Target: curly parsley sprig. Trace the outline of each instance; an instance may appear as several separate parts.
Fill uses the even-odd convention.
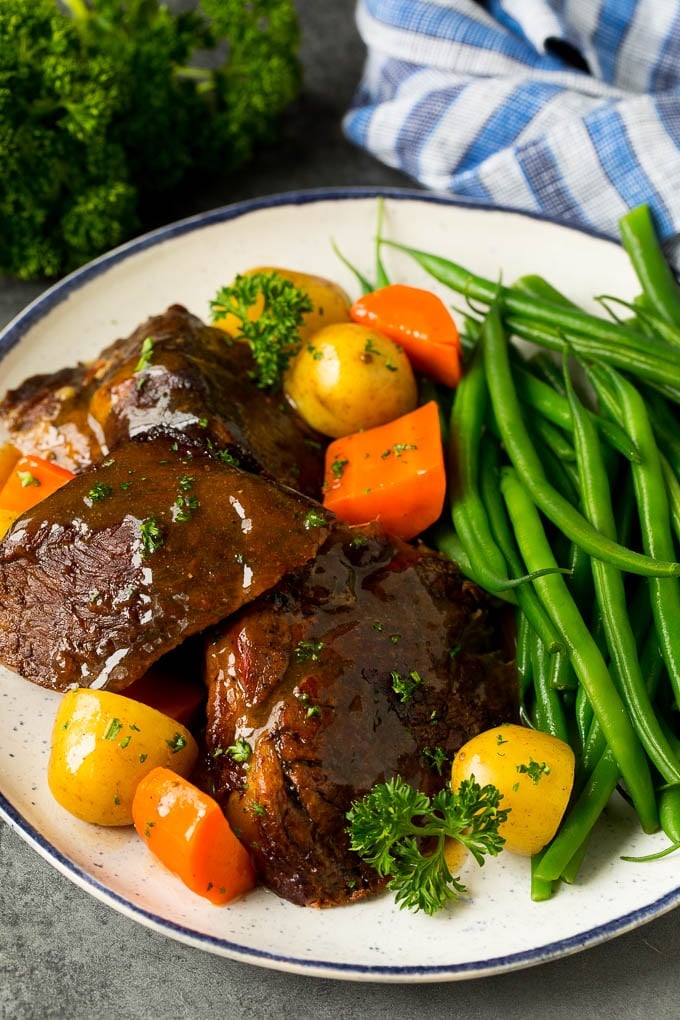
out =
[[[483,865],[485,855],[495,856],[501,851],[505,841],[498,831],[509,812],[498,807],[503,795],[492,785],[481,786],[472,778],[463,781],[455,793],[448,786],[431,798],[397,776],[375,787],[360,800],[353,802],[347,815],[351,849],[355,851],[382,876],[390,877],[386,886],[395,893],[395,900],[400,907],[433,914],[451,900],[455,900],[466,887],[449,870],[444,851],[446,837],[452,837],[460,841],[472,854],[479,865]]]
[[[277,271],[268,271],[236,276],[232,285],[221,287],[210,304],[213,322],[232,314],[238,321],[239,335],[249,343],[256,366],[253,376],[258,386],[263,389],[273,389],[279,382],[281,375],[300,346],[299,329],[306,314],[314,309],[309,295]],[[262,310],[255,318],[251,318],[249,312],[262,300]]]

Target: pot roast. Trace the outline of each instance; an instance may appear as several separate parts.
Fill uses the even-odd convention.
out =
[[[516,680],[503,636],[501,611],[451,563],[431,551],[402,543],[376,531],[337,526],[313,560],[243,608],[211,633],[206,651],[208,692],[206,741],[216,796],[253,856],[264,883],[281,896],[299,904],[322,906],[347,903],[379,888],[378,875],[349,849],[345,815],[353,800],[396,775],[430,794],[443,787],[455,751],[476,732],[516,718]]]
[[[328,516],[319,505],[291,490],[161,436],[145,441],[129,441],[118,446],[110,458],[80,474],[20,518],[0,544],[0,661],[35,682],[60,691],[75,685],[121,690],[144,674],[154,662],[184,640],[223,619],[312,557],[328,532]]]
[[[234,341],[221,330],[207,325],[180,305],[172,305],[165,313],[149,318],[128,337],[111,343],[93,362],[31,377],[0,400],[0,422],[11,440],[23,453],[44,456],[75,472],[106,458],[118,444],[128,439],[161,432],[180,436],[204,449],[218,449],[245,469],[265,473],[314,498],[320,493],[323,475],[322,439],[310,429],[280,395],[263,392],[252,379],[254,364],[248,343]]]

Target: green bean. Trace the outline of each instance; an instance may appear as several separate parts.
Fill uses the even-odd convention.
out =
[[[572,426],[568,403],[554,388],[535,376],[525,368],[515,367],[514,372],[515,383],[520,399],[557,426],[570,431]],[[639,454],[625,432],[614,422],[589,410],[591,416],[602,436],[610,445],[630,460],[639,460]]]
[[[680,327],[680,289],[659,243],[649,206],[643,204],[626,212],[619,220],[619,229],[622,242],[640,282],[645,297],[657,314],[677,327]]]
[[[534,902],[544,902],[551,898],[553,894],[554,886],[553,882],[540,879],[537,875],[537,869],[541,859],[542,854],[540,853],[532,856],[531,861],[531,900]]]
[[[479,449],[479,479],[480,495],[485,509],[492,534],[499,547],[511,574],[518,577],[524,573],[524,567],[515,542],[499,488],[500,459],[498,445],[487,436],[483,436]],[[518,606],[550,653],[563,650],[563,646],[552,623],[544,611],[534,590],[530,585],[523,585],[515,590]]]
[[[576,693],[576,698],[574,708],[574,713],[576,726],[580,747],[580,753],[576,759],[582,759],[584,751],[587,745],[589,734],[593,719],[593,712],[591,704],[583,687],[579,686]]]
[[[375,289],[375,285],[352,263],[348,259],[340,250],[334,240],[331,240],[331,246],[335,254],[339,259],[354,276],[362,294],[367,294]]]
[[[620,771],[615,757],[611,750],[607,749],[597,763],[581,792],[568,810],[554,839],[544,852],[536,868],[536,877],[538,881],[551,882],[558,880],[578,852],[605,808],[620,779]]]
[[[559,695],[551,682],[554,669],[563,657],[560,653],[550,654],[541,640],[536,635],[532,648],[532,673],[535,698],[534,714],[536,728],[556,736],[569,744],[569,732],[563,706]]]
[[[526,615],[519,613],[517,621],[516,652],[515,656],[519,682],[520,703],[524,705],[528,693],[531,687],[533,674],[531,657],[532,639],[532,630]]]
[[[662,561],[627,548],[597,531],[569,501],[565,499],[550,485],[522,418],[518,399],[512,383],[506,339],[497,305],[493,306],[487,315],[484,326],[484,364],[489,393],[495,417],[508,455],[541,511],[573,541],[595,558],[604,558],[625,570],[647,576],[674,576],[680,574],[680,564],[672,561]]]
[[[659,447],[664,453],[676,475],[680,477],[680,438],[678,434],[680,426],[673,412],[661,395],[645,388],[643,392]]]
[[[659,452],[644,401],[633,385],[621,375],[602,365],[598,372],[591,372],[592,381],[600,388],[603,378],[613,390],[621,413],[621,418],[641,453],[641,462],[631,466],[636,496],[643,548],[649,556],[662,557],[675,554],[668,499]],[[677,703],[680,708],[680,631],[677,624],[680,619],[680,582],[676,578],[649,578],[651,606],[660,647]]]
[[[467,554],[474,574],[483,588],[496,593],[524,584],[528,580],[527,576],[509,578],[505,559],[492,533],[487,514],[479,489],[478,480],[479,451],[487,404],[487,390],[481,348],[476,353],[457,387],[451,414],[449,450],[452,462],[451,511],[455,529]]]
[[[606,363],[630,372],[646,381],[675,402],[680,402],[680,371],[674,363],[650,349],[652,341],[642,335],[638,336],[637,343],[643,346],[614,345],[609,342],[603,342],[594,337],[585,337],[567,329],[555,330],[527,318],[507,315],[504,320],[510,332],[523,339],[562,354],[566,345],[581,357]]]
[[[589,834],[587,834],[576,851],[569,860],[567,864],[562,871],[561,880],[567,884],[571,884],[575,883],[587,852],[589,838]]]
[[[575,692],[579,689],[578,683],[568,658],[565,654],[558,654],[555,657],[551,674],[549,680],[551,687],[556,691],[571,691]]]
[[[561,636],[579,682],[584,687],[603,732],[622,773],[644,831],[654,831],[658,824],[656,804],[648,762],[620,696],[599,650],[561,575],[553,574],[534,579],[533,584]],[[504,468],[501,477],[501,488],[525,564],[530,571],[536,562],[549,563],[553,557],[539,514],[529,492],[513,468]]]
[[[390,280],[385,268],[382,258],[381,248],[383,243],[382,230],[384,211],[384,200],[382,196],[379,196],[377,201],[378,205],[378,212],[375,245],[375,259],[376,289],[390,285]]]
[[[540,414],[536,414],[531,417],[531,426],[534,433],[540,437],[544,445],[548,447],[557,459],[566,464],[570,464],[576,460],[573,446],[566,435]]]
[[[593,559],[592,568],[596,598],[604,626],[612,670],[638,736],[649,757],[666,782],[680,782],[680,765],[661,731],[645,686],[639,664],[637,644],[629,616],[623,578],[619,569],[606,562]],[[565,382],[573,420],[573,433],[581,481],[582,506],[586,516],[596,528],[609,537],[616,538],[617,531],[609,484],[596,431],[577,397],[568,371],[565,366]]]
[[[542,276],[535,274],[526,274],[515,280],[514,288],[530,296],[568,307],[577,308],[577,304],[567,297]]]
[[[578,344],[582,353],[606,358],[622,350],[634,356],[646,348],[652,361],[658,359],[661,382],[665,373],[670,384],[680,389],[680,350],[661,341],[653,341],[638,331],[581,310],[531,296],[488,280],[449,260],[399,243],[385,242],[409,255],[430,275],[445,285],[469,298],[490,306],[499,299],[511,316],[552,328],[555,337],[565,337],[576,350]]]
[[[626,320],[619,319],[615,320],[628,325],[652,339],[659,339],[674,346],[680,346],[680,330],[673,324],[658,315],[638,298],[634,303],[627,302],[620,298],[609,295],[600,295],[596,299],[604,309],[614,316],[607,302],[619,304],[635,312],[635,318]]]
[[[659,797],[659,810],[661,826],[664,832],[673,843],[680,843],[680,789],[676,786],[662,791]]]
[[[480,587],[484,587],[481,577],[476,574],[475,569],[459,536],[452,528],[440,523],[432,530],[431,540],[435,548],[455,564],[464,575]],[[496,591],[494,596],[516,607],[517,603],[516,595],[513,590]]]
[[[564,389],[564,384],[560,367],[552,354],[544,350],[539,350],[534,353],[528,361],[528,365],[544,383],[550,387],[560,396],[566,399],[566,393]]]
[[[661,466],[668,496],[670,516],[673,530],[677,541],[680,541],[680,481],[665,456],[661,453]]]

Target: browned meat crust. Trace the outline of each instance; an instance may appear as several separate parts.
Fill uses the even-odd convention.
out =
[[[254,365],[248,344],[231,341],[222,331],[206,325],[180,305],[171,306],[163,315],[151,317],[131,334],[107,347],[94,362],[27,379],[0,402],[0,419],[11,439],[23,452],[46,456],[76,472],[106,456],[125,439],[161,432],[178,433],[197,444],[229,451],[245,469],[264,472],[308,495],[319,496],[323,473],[323,454],[320,440],[280,396],[262,392],[249,377]],[[152,340],[152,350],[139,366],[145,340]]]
[[[348,849],[345,815],[353,799],[396,774],[423,790],[433,792],[445,783],[447,765],[439,774],[429,753],[441,748],[449,760],[465,740],[487,727],[517,718],[515,670],[501,642],[500,611],[450,563],[436,555],[372,533],[337,527],[312,563],[242,610],[214,632],[207,647],[208,712],[207,741],[216,795],[253,854],[265,885],[297,904],[327,906],[348,902],[377,889],[379,878]],[[233,758],[241,740],[253,750],[243,764]],[[395,690],[400,680],[414,692],[403,701]]]
[[[0,544],[0,661],[38,683],[61,691],[73,685],[121,689],[138,678],[162,655],[192,635],[221,620],[313,557],[328,532],[329,517],[318,504],[265,478],[245,472],[163,437],[119,445],[109,460],[78,476],[18,520]],[[312,510],[313,527],[305,516]]]

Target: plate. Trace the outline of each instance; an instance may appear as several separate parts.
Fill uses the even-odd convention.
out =
[[[265,967],[319,977],[391,982],[440,981],[482,976],[533,965],[590,947],[654,918],[680,903],[676,860],[668,858],[644,865],[621,861],[621,854],[639,855],[662,847],[663,837],[641,837],[623,799],[614,798],[592,837],[592,849],[577,885],[562,888],[547,904],[530,902],[528,861],[506,853],[479,868],[473,862],[462,875],[469,891],[462,901],[432,918],[398,911],[388,895],[352,906],[320,911],[293,906],[263,889],[228,907],[217,908],[193,895],[154,861],[132,831],[96,829],[69,816],[52,799],[45,783],[50,732],[59,697],[5,671],[0,673],[0,813],[37,851],[68,878],[116,910],[169,937],[219,955]],[[328,275],[356,294],[355,279],[335,253],[333,244],[368,276],[372,273],[377,194],[364,189],[286,194],[219,209],[141,237],[86,266],[47,291],[8,326],[0,340],[1,392],[35,372],[45,372],[92,356],[117,337],[127,335],[140,321],[178,301],[206,319],[210,297],[239,271],[264,263]],[[385,192],[385,235],[402,242],[446,255],[489,277],[510,280],[525,272],[542,272],[571,297],[587,305],[595,293],[635,294],[635,282],[623,251],[610,241],[529,216],[397,189]],[[431,287],[412,262],[393,251],[384,253],[392,277]]]

